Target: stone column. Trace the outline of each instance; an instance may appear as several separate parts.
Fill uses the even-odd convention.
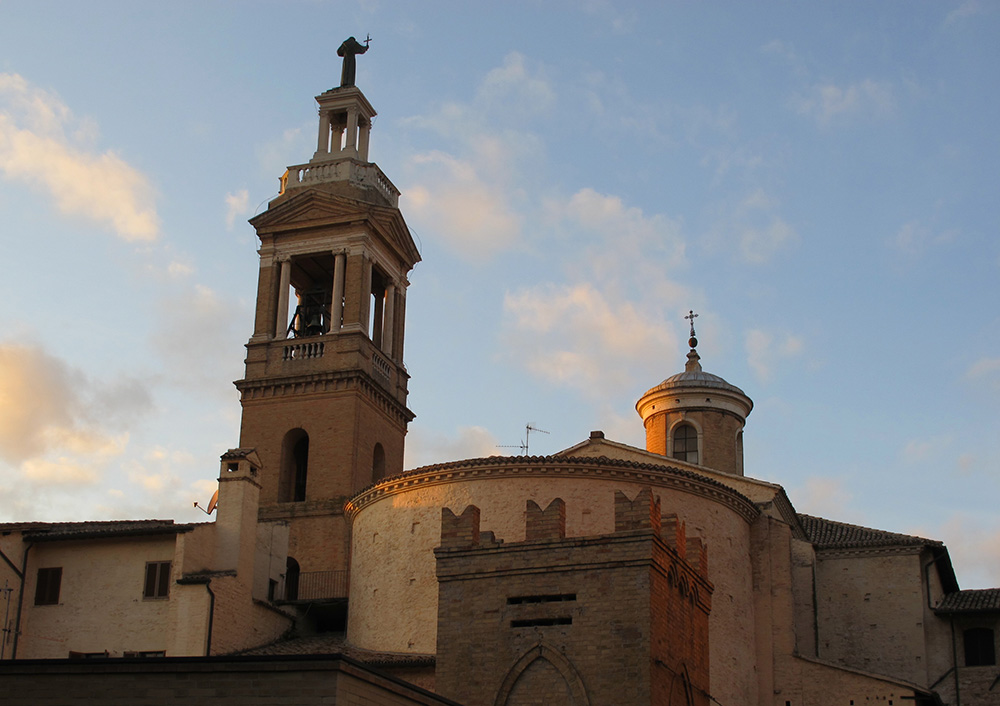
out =
[[[330,153],[330,134],[331,130],[330,115],[328,111],[320,111],[320,119],[317,149],[317,156],[322,155],[326,155]]]
[[[370,121],[366,120],[360,129],[359,141],[358,158],[362,161],[368,162],[370,131],[371,126]]]
[[[362,256],[362,270],[360,299],[359,322],[361,330],[365,335],[370,335],[369,329],[370,309],[372,294],[372,261],[366,256]]]
[[[382,328],[382,343],[381,347],[382,351],[392,359],[394,359],[393,350],[393,344],[395,300],[396,289],[394,284],[390,282],[387,286],[385,292],[385,301],[384,318]]]
[[[333,281],[333,287],[331,305],[331,318],[330,333],[339,333],[342,324],[346,256],[344,252],[335,253],[335,263]]]
[[[347,119],[347,132],[345,150],[346,151],[356,156],[357,154],[358,113],[356,109],[349,109]]]
[[[280,274],[274,337],[281,339],[286,338],[288,322],[289,294],[291,271],[291,264],[289,256],[280,257]]]

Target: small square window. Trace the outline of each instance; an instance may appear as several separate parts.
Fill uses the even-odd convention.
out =
[[[167,598],[169,593],[171,562],[167,561],[159,562],[147,562],[146,567],[143,597],[149,599],[160,599]]]
[[[59,599],[61,583],[62,567],[54,567],[50,568],[39,568],[37,575],[35,597],[35,605],[55,605],[59,603]]]

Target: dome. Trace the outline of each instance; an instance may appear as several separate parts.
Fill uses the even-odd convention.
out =
[[[696,390],[716,390],[722,393],[727,393],[726,397],[733,396],[740,400],[745,408],[743,414],[744,418],[752,409],[752,402],[742,390],[719,376],[703,371],[697,351],[693,349],[688,354],[688,359],[684,371],[668,377],[658,385],[646,391],[637,406],[642,406],[642,402],[652,396],[658,398],[673,392],[690,392]]]

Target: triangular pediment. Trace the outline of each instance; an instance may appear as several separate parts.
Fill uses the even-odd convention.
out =
[[[421,257],[401,213],[398,208],[375,205],[317,189],[307,189],[271,206],[268,210],[249,221],[255,228],[259,236],[287,231],[294,231],[365,221],[376,232],[412,267]]]

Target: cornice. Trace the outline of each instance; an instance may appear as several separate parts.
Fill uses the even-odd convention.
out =
[[[361,491],[346,503],[345,512],[351,520],[363,509],[384,497],[407,492],[417,486],[520,477],[550,477],[609,480],[615,480],[676,490],[710,499],[729,508],[750,524],[759,514],[759,510],[748,498],[716,481],[682,470],[602,457],[590,458],[549,456],[537,457],[514,456],[474,459],[415,469],[383,480]]]
[[[383,386],[361,369],[352,369],[344,371],[328,371],[301,375],[238,380],[233,383],[241,394],[241,400],[243,404],[268,401],[278,398],[301,397],[305,395],[321,395],[345,391],[359,391],[369,400],[404,424],[408,423],[415,417],[414,413],[392,396]]]

